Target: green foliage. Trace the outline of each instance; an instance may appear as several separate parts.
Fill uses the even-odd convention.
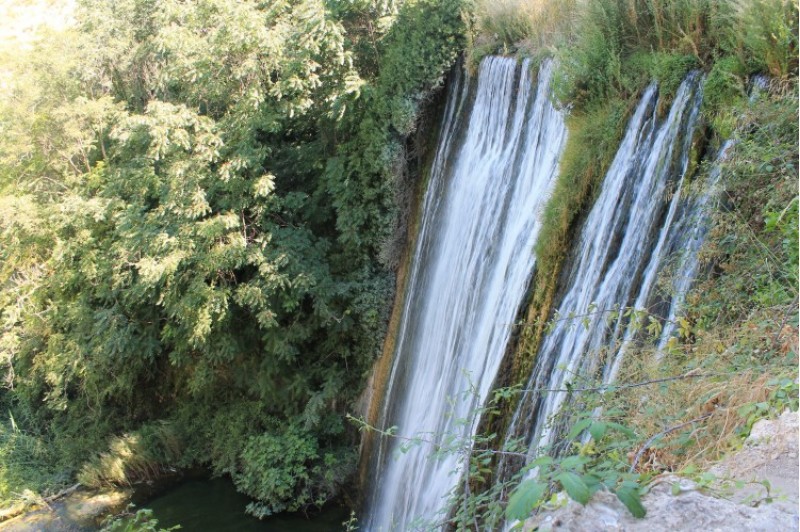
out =
[[[69,483],[70,478],[63,470],[63,464],[59,463],[57,454],[45,439],[21,431],[12,416],[7,423],[0,424],[0,501],[7,502],[15,501],[28,492],[40,494],[63,488]]]
[[[650,63],[649,67],[651,78],[658,82],[660,95],[670,102],[688,73],[693,69],[699,67],[697,57],[691,55],[672,53],[657,52],[649,55]]]
[[[22,452],[29,441],[53,446],[40,463],[84,465],[79,476],[86,484],[125,483],[156,476],[167,466],[202,464],[233,477],[242,491],[262,499],[253,513],[305,508],[334,496],[355,468],[341,414],[356,397],[383,337],[393,286],[393,273],[377,264],[381,248],[396,227],[396,194],[404,144],[430,91],[439,86],[463,44],[462,2],[324,2],[320,0],[163,2],[90,0],[82,4],[76,31],[65,35],[57,53],[46,42],[17,60],[13,80],[0,105],[0,361],[5,380],[0,404],[14,415],[22,431],[3,440],[10,454]],[[46,483],[14,470],[6,474],[14,489]]]
[[[465,26],[463,10],[468,6],[464,0],[420,0],[404,3],[397,16],[395,23],[383,38],[380,45],[381,54],[377,65],[378,75],[374,83],[361,87],[361,97],[365,100],[363,109],[351,114],[337,127],[351,139],[343,142],[326,166],[327,191],[332,198],[340,241],[349,252],[348,259],[362,261],[366,258],[379,258],[383,264],[394,266],[396,261],[397,229],[401,215],[397,199],[409,185],[404,174],[405,157],[403,139],[415,129],[421,106],[429,93],[442,85],[446,73],[463,47]]]
[[[745,70],[738,57],[732,56],[725,56],[716,61],[708,75],[704,87],[704,94],[703,107],[710,117],[718,114],[725,108],[745,96],[745,87],[743,82]],[[734,132],[729,128],[721,127],[719,118],[716,123],[718,129],[727,129],[721,132],[726,139]]]
[[[794,0],[739,0],[740,15],[735,28],[736,36],[734,50],[738,52],[743,63],[747,65],[751,71],[762,71],[775,77],[784,78],[791,74],[797,74],[798,64],[798,2]]]
[[[609,399],[600,388],[582,395],[580,405],[575,407],[576,414],[565,442],[573,442],[567,451],[562,453],[544,454],[526,466],[525,470],[536,469],[536,484],[565,491],[570,498],[584,505],[588,503],[592,495],[602,489],[613,490],[635,517],[644,517],[644,512],[640,499],[646,477],[638,473],[628,471],[627,452],[636,448],[640,440],[630,428],[616,421],[618,416],[612,411],[600,418],[592,416],[590,408]],[[528,492],[525,481],[516,488],[510,497],[506,517],[519,519],[520,512],[525,517],[534,509],[545,504],[547,492],[538,493],[538,497],[525,496],[528,506],[520,511],[518,490],[523,489]],[[587,443],[581,443],[584,430],[592,437]],[[511,517],[511,501],[516,499],[518,503],[513,511],[517,517]]]
[[[738,0],[734,2],[722,0],[593,0],[581,3],[546,0],[528,3],[505,0],[497,2],[478,2],[478,31],[482,33],[476,40],[482,48],[512,50],[520,46],[533,55],[544,53],[558,57],[557,92],[561,100],[582,108],[616,97],[626,98],[637,92],[648,77],[658,79],[668,94],[677,87],[686,71],[697,66],[709,69],[722,57],[736,57],[746,73],[763,72],[782,79],[797,72],[798,6],[796,0]]]
[[[585,481],[576,473],[569,471],[565,471],[565,472],[558,474],[555,478],[561,485],[570,497],[574,500],[584,505],[587,504],[590,497],[589,489]]]
[[[668,93],[676,89],[686,71],[696,64],[704,64],[714,57],[721,44],[720,39],[730,25],[731,8],[728,2],[710,0],[698,2],[694,0],[666,1],[637,0],[632,2],[619,2],[615,0],[598,0],[587,3],[581,12],[574,39],[559,50],[558,56],[562,66],[560,76],[560,94],[564,100],[573,101],[580,107],[612,97],[629,97],[640,89],[642,80],[649,77],[661,80]],[[645,65],[641,60],[643,55],[648,56]]]
[[[723,166],[730,209],[716,213],[712,244],[707,249],[707,260],[718,259],[725,274],[716,282],[720,288],[708,294],[698,306],[701,322],[705,324],[749,314],[759,307],[787,307],[787,319],[795,313],[789,309],[797,295],[797,173],[797,89],[795,81],[779,92],[763,91],[751,104],[745,99],[739,99],[718,110],[718,116],[734,117],[736,146]]]
[[[545,493],[547,485],[541,482],[533,480],[525,480],[515,490],[509,499],[506,511],[506,517],[511,520],[520,520],[524,519],[529,515],[531,510],[538,503]]]
[[[296,427],[291,427],[282,431],[250,437],[240,454],[240,466],[232,478],[238,490],[257,500],[249,505],[246,511],[260,518],[284,511],[296,511],[312,505],[320,506],[335,494],[338,486],[353,472],[356,457],[354,452],[347,448],[338,449],[334,452],[321,450],[318,442],[312,433]]]
[[[239,490],[259,500],[268,501],[292,501],[289,510],[296,510],[316,499],[306,491],[311,469],[307,466],[319,456],[316,442],[306,434],[292,429],[276,437],[268,434],[250,438],[242,452],[241,459],[243,463],[242,472],[233,478]],[[283,504],[252,503],[248,510],[261,518],[287,509]]]
[[[646,511],[641,502],[640,487],[637,485],[625,485],[623,484],[615,493],[619,499],[631,513],[635,518],[642,518],[646,516]]]
[[[630,470],[628,456],[642,444],[643,438],[627,425],[620,410],[612,406],[626,386],[602,386],[587,380],[586,386],[569,390],[551,390],[537,393],[576,393],[575,399],[559,417],[548,421],[552,430],[563,431],[563,437],[554,448],[538,449],[538,457],[527,464],[528,450],[519,441],[509,440],[498,442],[498,434],[479,434],[471,438],[445,434],[443,438],[448,444],[438,448],[437,456],[454,454],[458,456],[464,481],[453,489],[448,502],[451,509],[450,525],[457,530],[471,530],[477,528],[496,529],[506,520],[524,520],[535,510],[549,508],[556,497],[555,492],[564,491],[569,498],[586,505],[593,494],[601,490],[614,491],[635,517],[644,517],[641,497],[650,474]],[[496,414],[502,402],[524,393],[520,387],[496,389],[486,405],[477,409],[474,415]],[[430,444],[429,435],[424,434],[402,439],[407,446]],[[352,419],[361,429],[374,431],[383,437],[396,437],[394,430],[380,431],[359,420]],[[506,478],[493,469],[500,461],[505,469],[515,462],[519,466]],[[441,526],[423,522],[420,528]],[[631,385],[636,387],[654,384],[645,382]]]
[[[786,410],[797,411],[799,406],[798,399],[798,384],[790,378],[784,377],[771,379],[767,384],[772,390],[766,400],[757,402],[749,402],[738,408],[737,415],[744,420],[744,424],[741,428],[740,432],[742,436],[747,436],[755,423],[762,419],[776,418]]]
[[[764,220],[764,233],[776,233],[782,237],[780,245],[783,252],[782,265],[788,281],[796,285],[798,284],[798,272],[796,267],[800,261],[800,254],[798,250],[798,243],[800,239],[798,232],[798,198],[794,197],[780,212],[766,210]]]

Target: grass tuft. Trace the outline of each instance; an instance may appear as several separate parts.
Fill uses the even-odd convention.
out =
[[[96,488],[113,485],[130,485],[138,481],[155,479],[163,475],[167,468],[178,460],[183,451],[182,444],[172,427],[166,423],[143,426],[137,432],[116,437],[111,440],[108,451],[100,454],[83,465],[78,475],[79,482],[86,486]]]

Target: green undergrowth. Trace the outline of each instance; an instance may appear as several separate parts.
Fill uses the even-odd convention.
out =
[[[65,487],[72,481],[71,475],[74,465],[64,464],[52,447],[50,441],[21,431],[11,419],[7,422],[0,424],[0,502],[4,505],[20,502],[25,503],[31,493],[37,496],[48,496]]]
[[[797,182],[797,3],[777,0],[652,2],[601,0],[570,6],[546,27],[530,23],[548,10],[548,1],[530,10],[515,2],[485,3],[476,25],[483,33],[472,53],[474,61],[487,52],[556,57],[555,97],[569,108],[569,137],[556,186],[543,215],[543,227],[536,246],[537,263],[532,293],[515,348],[511,369],[497,385],[515,387],[527,381],[559,287],[561,272],[582,219],[617,148],[622,131],[641,90],[652,81],[659,82],[659,114],[666,114],[674,94],[688,71],[699,68],[706,75],[700,132],[694,143],[689,175],[695,194],[711,167],[710,161],[726,138],[737,142],[722,169],[723,198],[712,214],[712,230],[702,252],[702,267],[666,356],[657,355],[646,338],[630,351],[618,379],[621,388],[587,396],[573,404],[561,422],[592,432],[588,445],[560,451],[562,457],[578,452],[581,483],[567,481],[560,461],[543,468],[543,475],[514,489],[520,477],[492,484],[493,469],[504,449],[497,449],[497,434],[502,434],[519,396],[505,393],[483,413],[480,441],[496,450],[475,461],[461,523],[468,529],[470,512],[496,515],[501,501],[509,501],[509,517],[524,517],[533,507],[547,507],[551,490],[565,489],[571,497],[584,503],[585,490],[609,467],[625,470],[648,437],[656,439],[640,456],[633,477],[618,477],[607,488],[645,493],[647,480],[664,471],[686,471],[690,476],[739,445],[755,421],[797,407]],[[770,75],[769,89],[751,103],[749,93],[755,74]],[[606,439],[601,423],[625,425],[632,437]],[[655,315],[644,320],[650,333],[662,326]],[[655,386],[625,388],[625,384],[652,381]],[[668,288],[668,271],[662,273],[661,285]],[[586,381],[579,384],[592,389],[597,383]],[[576,30],[564,32],[567,20]],[[523,20],[511,20],[514,9]]]

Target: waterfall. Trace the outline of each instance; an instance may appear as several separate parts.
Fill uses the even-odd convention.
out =
[[[568,397],[565,393],[538,393],[532,390],[563,389],[580,377],[600,377],[607,383],[614,379],[625,352],[637,334],[627,315],[613,311],[628,308],[643,309],[654,299],[657,276],[681,243],[686,244],[692,236],[685,226],[696,220],[702,201],[686,201],[683,191],[692,140],[702,96],[700,75],[691,74],[680,86],[667,118],[660,120],[657,113],[658,90],[654,83],[646,89],[629,123],[622,142],[605,178],[599,195],[582,228],[568,271],[566,286],[555,314],[556,319],[542,340],[535,367],[511,424],[508,437],[527,437],[532,457],[544,448],[557,445],[564,428],[555,420]],[[676,288],[684,294],[697,266],[694,260],[699,243],[693,242],[694,252],[690,251],[677,269]],[[682,294],[673,298],[673,308],[682,303]]]
[[[423,212],[392,364],[383,401],[379,428],[397,427],[397,438],[384,438],[371,458],[373,474],[368,489],[365,530],[407,530],[443,519],[448,511],[446,497],[459,484],[461,461],[457,453],[439,453],[436,449],[457,447],[477,431],[476,411],[487,398],[511,334],[511,326],[526,292],[534,266],[533,247],[540,228],[539,214],[552,190],[567,134],[563,116],[551,105],[551,62],[544,62],[534,85],[528,60],[519,67],[514,59],[491,57],[482,61],[474,89],[467,79],[458,78],[451,88],[430,181],[423,204]],[[419,438],[417,444],[406,445],[404,438]]]

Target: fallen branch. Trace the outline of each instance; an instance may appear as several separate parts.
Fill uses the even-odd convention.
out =
[[[24,514],[37,506],[43,506],[49,509],[49,504],[56,501],[61,498],[72,493],[78,489],[81,485],[79,483],[64,489],[48,497],[39,497],[35,500],[18,502],[9,507],[0,509],[0,522],[4,522]]]
[[[43,498],[43,500],[48,503],[53,502],[63,497],[76,491],[81,485],[79,482],[74,485],[64,489],[51,496]]]

